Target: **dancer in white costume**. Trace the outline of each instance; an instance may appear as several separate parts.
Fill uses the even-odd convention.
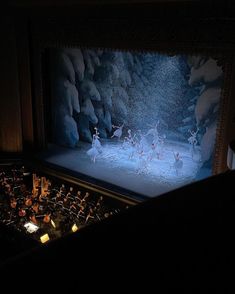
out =
[[[179,175],[179,171],[181,170],[183,166],[183,162],[178,151],[176,154],[173,152],[175,160],[174,164],[173,165],[176,171],[177,176]]]
[[[145,154],[143,150],[139,151],[138,152],[138,167],[136,172],[138,173],[136,174],[147,174],[149,172],[148,168],[149,160],[147,154]]]
[[[131,145],[133,143],[134,139],[134,137],[132,137],[131,131],[129,128],[128,130],[127,133],[128,131],[128,136],[124,137],[123,147],[126,148],[124,147],[129,147],[129,145]]]
[[[141,130],[138,130],[139,135],[140,139],[139,137],[139,142],[137,144],[137,149],[138,153],[145,152],[145,153],[149,152],[150,148],[148,143],[146,139],[146,136],[148,135],[143,135]]]
[[[96,127],[94,128],[96,133],[94,134],[93,135],[92,144],[92,148],[90,148],[87,152],[87,153],[90,157],[93,162],[95,163],[96,159],[97,156],[102,152],[102,148],[101,144],[99,140],[99,133],[97,128]]]
[[[196,132],[194,131],[189,130],[189,131],[191,135],[188,139],[188,141],[190,145],[190,150],[191,156],[193,159],[195,152],[196,154],[196,151],[195,146],[196,146],[198,142],[196,137],[199,130],[198,127]]]
[[[158,127],[160,122],[158,120],[155,126],[148,125],[151,126],[151,129],[149,129],[146,135],[147,136],[151,135],[152,137],[152,142],[151,147],[153,151],[154,148],[154,152],[152,152],[152,159],[156,154],[157,159],[162,159],[164,143],[165,143],[166,135],[160,136],[159,134]]]
[[[149,129],[146,135],[146,136],[151,135],[153,136],[152,144],[153,143],[157,145],[159,142],[160,137],[159,139],[159,137],[158,126],[160,122],[158,121],[160,120],[158,120],[155,126],[148,125],[151,126],[151,129]]]
[[[136,135],[135,133],[134,136],[132,136],[131,131],[132,130],[128,129],[128,136],[124,138],[123,146],[122,144],[123,149],[127,149],[128,152],[129,150],[129,159],[133,158],[133,156],[135,152],[135,147],[136,143],[135,139]]]
[[[151,149],[148,156],[148,160],[151,161],[155,158],[156,154],[158,157],[158,154],[156,150],[156,146],[153,142],[151,145]]]
[[[124,124],[124,123],[120,126],[116,126],[112,125],[113,128],[117,128],[116,129],[111,137],[111,138],[116,137],[117,137],[119,141],[122,135],[122,131]]]

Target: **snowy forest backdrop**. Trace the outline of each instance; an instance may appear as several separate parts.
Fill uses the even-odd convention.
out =
[[[169,140],[187,143],[190,136],[189,131],[194,131],[198,129],[197,138],[201,153],[201,166],[212,168],[213,154],[215,143],[223,74],[222,68],[214,58],[202,56],[193,56],[179,55],[171,56],[154,53],[126,52],[95,49],[67,48],[59,49],[50,49],[50,57],[52,92],[52,124],[53,142],[59,145],[76,148],[80,140],[91,143],[95,125],[98,129],[100,138],[109,138],[112,134],[112,125],[124,125],[123,131],[126,136],[128,128],[135,132],[140,129],[144,133],[159,121],[159,131]]]

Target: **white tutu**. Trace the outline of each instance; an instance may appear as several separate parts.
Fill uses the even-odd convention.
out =
[[[98,152],[97,148],[93,147],[91,148],[86,152],[89,156],[93,158],[97,156],[99,154],[99,150]]]
[[[120,128],[116,130],[115,130],[113,134],[115,136],[119,138],[122,136],[122,129]]]
[[[183,165],[183,162],[180,158],[178,161],[177,159],[174,163],[174,168],[175,168],[177,172],[182,169]]]

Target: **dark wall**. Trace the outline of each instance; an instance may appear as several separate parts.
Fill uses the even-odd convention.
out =
[[[29,147],[33,139],[33,128],[32,124],[33,120],[33,114],[31,110],[32,106],[29,97],[31,97],[31,82],[29,57],[30,49],[30,25],[34,20],[34,16],[46,15],[50,15],[56,11],[60,14],[76,13],[76,9],[79,9],[79,5],[88,2],[84,1],[61,1],[52,0],[50,1],[40,1],[34,4],[30,1],[17,1],[11,0],[5,13],[2,9],[1,16],[1,28],[0,65],[1,76],[0,99],[0,152],[20,152],[28,143]],[[159,7],[163,7],[163,1],[159,0],[146,1],[142,0],[122,1],[124,4],[122,8],[116,9],[118,1],[112,0],[110,10],[115,16],[132,13],[134,7],[139,7],[139,20],[146,15],[141,8],[144,3],[155,3],[154,9],[149,9],[151,16],[164,17],[168,15],[169,19],[175,18],[175,22],[183,16],[188,17],[197,18],[200,16],[219,16],[223,18],[233,18],[235,9],[235,5],[230,1],[201,1],[197,0],[179,1],[167,1],[165,8],[161,10]],[[101,4],[107,1],[89,0],[88,7],[95,6],[94,4]],[[235,133],[231,127],[226,137],[235,138]],[[132,6],[134,2],[140,3]],[[28,107],[21,107],[21,105],[27,105]],[[22,115],[24,123],[22,123],[21,117]],[[235,118],[230,117],[232,122]]]
[[[16,42],[16,38],[14,24],[14,19],[12,15],[8,14],[9,15],[1,15],[1,23],[0,27],[1,35],[0,58],[0,70],[1,74],[0,93],[0,151],[11,152],[18,152],[22,150],[21,120],[20,103],[18,76],[17,55]]]

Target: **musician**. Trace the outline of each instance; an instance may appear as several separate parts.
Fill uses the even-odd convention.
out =
[[[90,207],[89,212],[86,218],[86,224],[89,220],[90,219],[94,219],[94,212],[92,208],[91,209]]]
[[[81,217],[79,216],[84,217],[85,213],[85,207],[84,206],[80,206],[80,209],[78,213],[78,217]]]
[[[6,185],[5,183],[5,193],[9,195],[11,194],[9,193],[13,190],[12,189],[11,185],[7,183]]]
[[[63,200],[63,205],[66,209],[67,208],[70,206],[70,201],[68,197],[70,197],[66,195]]]
[[[101,204],[103,200],[103,196],[100,196],[96,204],[96,208],[97,212],[101,207]]]
[[[70,210],[73,210],[71,211],[76,212],[78,207],[77,206],[76,202],[74,200],[70,206]]]
[[[12,199],[11,197],[10,203],[10,207],[14,209],[16,208],[17,204],[17,200],[13,197]]]
[[[51,214],[50,213],[46,213],[46,214],[43,219],[43,222],[48,224],[49,222],[50,224],[51,217],[50,219]]]
[[[81,203],[82,200],[81,195],[81,191],[78,190],[77,192],[77,196],[75,197],[78,202]]]
[[[90,195],[88,192],[86,192],[84,198],[82,199],[80,204],[83,206],[85,205]]]
[[[35,189],[33,189],[32,192],[32,196],[33,198],[37,198],[38,196],[38,189],[33,190]]]
[[[38,224],[36,223],[38,223],[36,218],[34,213],[33,215],[32,213],[32,216],[31,214],[29,218],[30,220],[30,221],[36,225]]]
[[[71,198],[71,192],[69,191],[66,195],[65,197],[67,198]]]
[[[20,217],[25,217],[26,215],[26,210],[24,208],[20,208],[18,214]]]
[[[65,185],[63,183],[60,188],[60,193],[63,194],[66,192]]]
[[[56,200],[55,198],[56,202],[63,200],[62,199],[62,197],[60,192],[57,192],[56,195]]]
[[[24,196],[27,191],[26,185],[25,184],[21,184],[20,189],[21,192]]]
[[[25,205],[28,207],[32,206],[32,200],[30,195],[28,195],[25,202]]]
[[[39,211],[39,204],[37,202],[33,204],[32,207],[33,212],[35,212],[37,214]]]

